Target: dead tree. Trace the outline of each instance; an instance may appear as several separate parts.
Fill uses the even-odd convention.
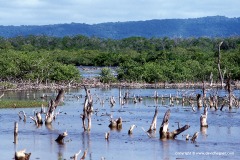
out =
[[[186,130],[191,126],[187,125],[186,125],[171,132],[168,131],[169,120],[170,116],[170,109],[168,109],[165,114],[161,125],[160,128],[159,132],[160,134],[160,138],[163,139],[173,139],[179,134]]]
[[[205,106],[204,111],[204,112],[200,117],[200,126],[203,127],[208,127],[207,121],[207,117],[208,111],[207,112],[208,108],[209,107]]]
[[[83,109],[83,114],[81,114],[82,122],[84,130],[85,131],[90,131],[91,127],[91,117],[93,110],[93,99],[91,93],[90,95],[90,90],[88,90],[84,85],[84,88],[86,93]],[[86,126],[86,122],[85,124],[86,118],[88,121],[88,126]]]
[[[57,96],[55,100],[52,100],[52,98],[48,104],[48,110],[45,117],[45,124],[51,124],[54,119],[55,119],[56,115],[55,116],[55,111],[60,102],[63,101],[64,94],[64,90],[62,89],[60,89]]]
[[[157,121],[158,109],[156,106],[154,116],[152,122],[148,131],[146,132],[153,133],[151,132],[156,131]]]
[[[26,151],[26,149],[23,150],[15,152],[15,157],[14,155],[15,160],[29,160],[31,155],[31,153],[25,153]]]
[[[223,88],[224,80],[224,74],[222,72],[220,64],[221,57],[220,50],[221,46],[223,42],[223,41],[219,43],[218,50],[218,68],[219,76],[221,83],[221,88]]]

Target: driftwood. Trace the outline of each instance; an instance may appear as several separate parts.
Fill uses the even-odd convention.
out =
[[[68,135],[66,130],[65,133],[64,131],[61,135],[60,133],[59,135],[55,141],[61,144],[63,144],[64,140],[64,138]]]
[[[158,109],[156,106],[155,111],[152,122],[148,131],[146,132],[153,133],[151,132],[156,131],[157,121]]]
[[[82,122],[84,130],[85,131],[90,131],[91,127],[91,117],[93,110],[93,99],[91,93],[90,95],[90,90],[88,90],[84,85],[84,88],[86,93],[83,109],[83,114],[81,114]],[[88,121],[88,126],[86,126],[86,122],[85,124],[86,118]]]
[[[168,109],[165,114],[161,125],[160,128],[159,132],[160,134],[160,138],[163,139],[173,139],[179,134],[186,130],[191,126],[187,125],[186,125],[171,132],[168,131],[169,120],[170,116],[170,109]]]
[[[26,149],[23,150],[15,152],[15,158],[14,156],[15,160],[29,160],[31,155],[31,153],[25,153],[26,151]]]

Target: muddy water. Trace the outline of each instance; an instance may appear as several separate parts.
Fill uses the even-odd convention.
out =
[[[230,111],[226,108],[222,111],[209,110],[208,119],[209,127],[204,129],[199,128],[199,119],[203,109],[193,112],[190,106],[186,104],[182,107],[181,102],[170,107],[167,98],[162,105],[160,98],[157,103],[152,97],[156,89],[129,89],[130,97],[137,96],[142,96],[144,100],[140,103],[134,104],[131,100],[126,104],[122,106],[119,105],[118,100],[119,89],[91,89],[91,92],[94,96],[94,108],[96,111],[92,118],[92,128],[89,133],[83,131],[81,118],[82,108],[85,94],[83,89],[77,90],[68,90],[65,96],[64,104],[56,109],[60,109],[61,113],[51,126],[44,126],[36,127],[29,117],[26,122],[20,121],[17,114],[20,110],[24,110],[28,117],[33,115],[34,110],[40,110],[40,106],[37,108],[11,109],[0,109],[0,160],[7,160],[12,159],[15,151],[25,149],[32,154],[30,159],[57,159],[55,160],[68,159],[80,150],[82,150],[81,156],[84,150],[88,148],[88,153],[86,159],[111,159],[115,160],[130,159],[147,159],[151,160],[172,159],[210,159],[214,160],[225,159],[240,159],[240,154],[239,150],[240,142],[239,130],[240,122],[240,114],[239,109],[234,108]],[[159,139],[159,135],[158,131],[164,114],[167,109],[171,109],[171,113],[169,129],[171,131],[178,128],[176,121],[182,126],[188,123],[191,127],[180,135],[174,140],[170,140],[164,141]],[[41,94],[47,94],[49,97],[57,95],[52,91],[46,91],[30,92],[27,91],[23,92],[6,92],[4,98],[8,99],[12,98],[21,99],[40,99]],[[157,89],[158,95],[166,97],[170,94],[174,96],[178,95],[180,98],[182,93],[193,94],[200,93],[200,90],[192,90]],[[155,108],[158,105],[159,111],[157,126],[157,132],[150,139],[142,129],[147,130],[151,123]],[[105,114],[111,114],[115,118],[122,117],[123,121],[123,127],[120,131],[108,129],[109,117]],[[55,142],[57,135],[67,130],[68,134],[63,145]],[[19,128],[18,140],[17,145],[13,143],[14,139],[13,134],[14,122],[18,122]],[[195,143],[191,143],[190,141],[186,141],[183,135],[188,134],[192,135],[198,131],[199,135]],[[117,102],[114,107],[110,107],[109,96],[114,96]],[[130,137],[127,133],[133,123],[137,126]],[[109,141],[104,140],[105,132],[111,131]],[[220,96],[226,95],[225,91],[219,91]],[[96,97],[105,101],[104,105],[101,105],[99,100]],[[239,91],[235,91],[235,95],[239,98]],[[128,91],[123,89],[122,93]]]

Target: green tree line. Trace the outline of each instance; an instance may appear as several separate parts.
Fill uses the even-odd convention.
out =
[[[240,80],[240,37],[216,38],[208,38],[204,37],[198,38],[156,38],[132,37],[118,40],[110,39],[105,39],[94,37],[89,37],[78,35],[72,37],[68,36],[64,37],[34,36],[7,38],[0,38],[0,42],[1,66],[1,79],[15,79],[19,78],[26,79],[34,79],[64,81],[74,79],[79,79],[80,76],[74,66],[118,66],[118,80],[150,82],[175,82],[208,80],[211,73],[213,73],[214,79],[218,79],[217,61],[218,55],[218,45],[222,40],[221,51],[221,68],[235,80]]]

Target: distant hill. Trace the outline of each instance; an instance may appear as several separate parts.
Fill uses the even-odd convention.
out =
[[[185,19],[175,19],[153,20],[142,21],[120,22],[114,22],[95,24],[92,25],[79,23],[63,24],[48,25],[34,26],[29,25],[15,26],[0,26],[0,37],[4,37],[6,38],[11,37],[33,35],[39,35],[54,36],[58,37],[79,35],[79,34],[87,36],[94,36],[104,38],[120,39],[129,37],[134,36],[139,36],[148,38],[153,37],[181,37],[185,38],[190,37],[219,37],[240,36],[240,18],[229,18],[221,16],[212,16],[210,17],[197,18]]]

